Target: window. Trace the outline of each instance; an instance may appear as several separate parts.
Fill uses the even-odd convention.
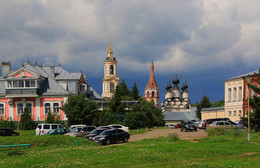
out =
[[[51,112],[51,108],[50,103],[45,103],[45,115],[49,114],[47,113],[50,112]]]
[[[19,87],[24,87],[24,81],[19,81]]]
[[[32,104],[30,103],[26,103],[26,107],[27,107],[29,112],[32,113]]]
[[[31,87],[35,87],[35,81],[31,81]]]
[[[153,91],[152,93],[152,97],[155,97],[155,93]]]
[[[59,113],[59,103],[54,103],[53,106],[53,113],[55,114]]]
[[[241,101],[242,99],[242,89],[241,85],[238,89],[238,101]]]
[[[223,122],[219,122],[219,125],[224,125],[224,123]]]
[[[228,88],[228,102],[231,102],[231,88]]]
[[[235,86],[233,89],[233,101],[236,101],[237,99],[237,88]]]
[[[149,92],[147,90],[147,97],[149,97]]]
[[[0,113],[1,117],[3,115],[5,115],[4,106],[4,104],[0,104]]]
[[[242,111],[240,110],[239,109],[238,116],[241,116],[242,115]]]
[[[113,93],[115,89],[115,85],[112,81],[110,84],[110,93]]]
[[[233,111],[233,116],[236,116],[236,111]]]
[[[24,112],[23,109],[24,111],[23,105],[24,104],[20,103],[18,105],[18,115],[24,114],[22,113]]]
[[[228,114],[228,116],[231,116],[231,111],[229,111]]]
[[[18,81],[13,81],[13,87],[18,87]]]
[[[112,65],[110,65],[110,74],[114,74],[114,66]]]
[[[25,81],[25,87],[30,87],[30,81]]]
[[[12,81],[8,81],[8,88],[12,88]]]
[[[50,129],[50,125],[43,125],[43,129]]]
[[[58,126],[56,125],[52,125],[52,129],[58,129]]]

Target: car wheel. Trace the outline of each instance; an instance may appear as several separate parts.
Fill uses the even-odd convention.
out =
[[[125,136],[124,142],[127,143],[128,142],[128,138],[126,137]]]
[[[104,144],[109,145],[111,143],[110,140],[106,140],[106,143]]]
[[[183,129],[181,127],[181,132],[183,132]]]

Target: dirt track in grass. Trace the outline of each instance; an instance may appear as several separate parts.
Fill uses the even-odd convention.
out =
[[[181,132],[180,129],[151,129],[150,131],[144,134],[137,134],[131,135],[130,139],[129,140],[130,142],[134,141],[138,141],[138,140],[154,138],[158,137],[163,136],[167,137],[169,133],[170,134],[173,133],[177,133],[180,139],[196,142],[194,139],[198,139],[203,138],[207,136],[207,132],[204,130],[202,130],[198,129],[198,131],[188,132]]]

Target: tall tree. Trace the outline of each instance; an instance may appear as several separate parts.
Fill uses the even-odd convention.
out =
[[[211,107],[211,103],[210,102],[209,97],[204,95],[200,102],[197,106],[196,114],[199,119],[201,119],[201,109],[203,108],[207,108]]]
[[[45,121],[45,123],[54,123],[55,119],[55,115],[54,115],[49,111],[47,115],[47,117]]]
[[[131,96],[130,90],[128,88],[124,79],[122,79],[121,84],[120,82],[118,92],[121,97],[126,96]]]
[[[126,112],[124,111],[125,107],[124,104],[122,102],[120,90],[120,86],[118,85],[117,84],[114,96],[110,101],[109,105],[109,109],[110,113],[114,114],[116,117],[116,121],[118,122],[122,122],[119,118],[121,117],[118,117],[122,115]]]
[[[35,124],[31,117],[31,114],[28,108],[27,109],[27,105],[24,109],[24,112],[21,116],[20,122],[19,124],[19,128],[22,130],[30,130],[34,129]]]
[[[68,123],[69,125],[78,124],[83,124],[92,125],[94,120],[96,116],[95,113],[97,108],[96,103],[86,99],[85,95],[82,93],[79,95],[74,95],[76,96],[70,95],[68,98],[67,102],[61,108],[65,113],[68,119]]]
[[[136,82],[135,81],[131,91],[131,96],[132,96],[134,100],[139,100],[141,96],[140,95],[139,90],[138,90]]]

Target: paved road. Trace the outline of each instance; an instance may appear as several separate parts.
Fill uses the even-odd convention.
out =
[[[180,139],[182,139],[192,141],[195,139],[203,138],[207,136],[207,132],[204,130],[197,129],[199,130],[195,132],[181,132],[180,129],[151,129],[148,133],[142,134],[137,134],[131,135],[130,140],[129,138],[130,143],[132,141],[136,141],[144,139],[154,138],[158,137],[163,136],[167,137],[169,133],[176,133],[178,134]]]

